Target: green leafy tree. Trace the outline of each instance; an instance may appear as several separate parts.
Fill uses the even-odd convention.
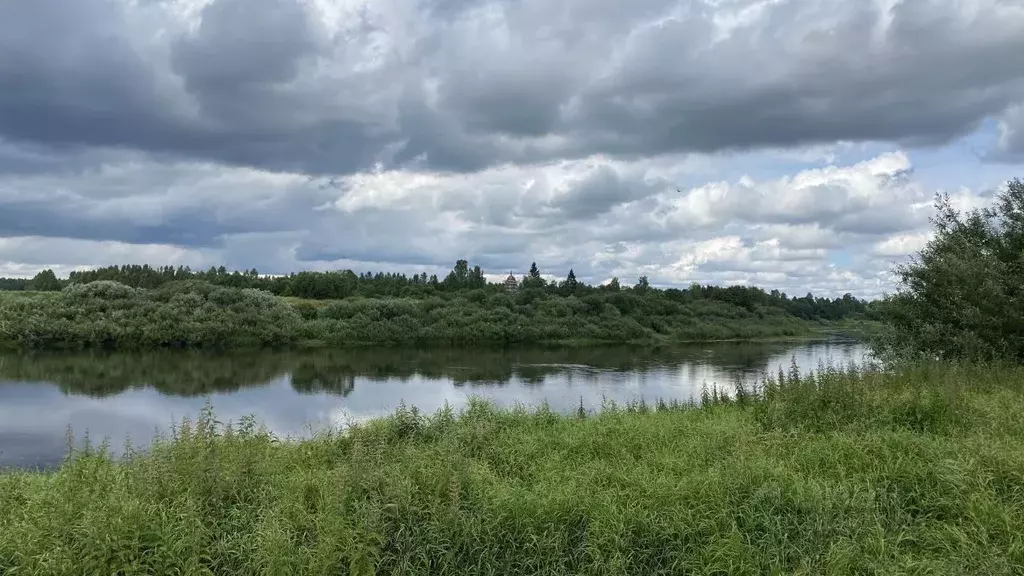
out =
[[[45,269],[37,274],[31,281],[29,285],[31,290],[40,291],[58,291],[62,289],[62,284],[51,269]]]
[[[475,266],[470,274],[469,283],[471,288],[482,288],[487,285],[487,281],[480,266]]]
[[[634,290],[641,294],[645,294],[649,288],[649,282],[646,274],[639,277],[637,284],[634,286]]]
[[[900,289],[885,300],[880,308],[889,328],[877,341],[878,350],[893,356],[917,356],[975,360],[1008,359],[1024,363],[1024,182],[1015,178],[997,197],[993,207],[961,214],[952,206],[948,194],[936,197],[936,215],[932,220],[935,235],[910,262],[895,269]]]
[[[463,259],[459,259],[453,268],[442,283],[442,287],[448,290],[457,290],[465,288],[470,285],[470,278],[471,274],[469,268],[467,260]]]

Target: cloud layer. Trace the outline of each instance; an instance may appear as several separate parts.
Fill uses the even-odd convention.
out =
[[[1024,4],[995,0],[877,0],[857,2],[798,0],[587,0],[157,0],[37,0],[0,6],[0,274],[23,274],[45,264],[62,270],[125,261],[230,265],[280,273],[302,268],[442,270],[458,257],[468,257],[489,270],[523,269],[535,259],[546,272],[562,275],[571,267],[590,282],[646,274],[656,283],[745,282],[790,290],[875,295],[891,286],[886,269],[925,239],[934,186],[925,183],[942,153],[943,177],[960,172],[942,187],[977,205],[1024,162],[1024,58]],[[983,162],[1001,163],[982,180],[967,175]]]

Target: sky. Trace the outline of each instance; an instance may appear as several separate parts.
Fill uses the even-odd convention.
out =
[[[460,257],[494,275],[523,274],[535,260],[543,273],[599,283],[616,276],[629,285],[645,274],[657,286],[751,284],[795,294],[878,296],[893,289],[891,268],[927,242],[934,194],[948,192],[960,208],[984,207],[1009,179],[1024,173],[1024,0],[149,0],[0,0],[0,276],[31,276],[44,267],[58,272],[121,263],[257,269],[262,273],[341,269],[443,274]]]

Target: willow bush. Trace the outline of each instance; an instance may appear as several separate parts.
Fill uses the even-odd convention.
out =
[[[808,334],[823,323],[798,319],[779,308],[763,306],[743,307],[716,300],[672,301],[659,294],[597,293],[582,297],[562,296],[539,290],[526,290],[518,294],[488,294],[483,290],[424,297],[347,298],[342,300],[312,302],[278,297],[259,289],[222,287],[202,281],[168,283],[154,289],[134,288],[111,281],[99,281],[71,285],[56,293],[6,293],[0,297],[0,342],[14,348],[92,348],[125,349],[179,348],[232,349],[250,348],[397,345],[449,345],[463,346],[528,343],[586,343],[669,342],[767,338]]]

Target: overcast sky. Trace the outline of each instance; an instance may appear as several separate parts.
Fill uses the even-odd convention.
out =
[[[1024,0],[0,0],[0,276],[25,276],[49,266],[62,275],[76,268],[127,262],[258,269],[266,273],[343,268],[443,273],[460,256],[492,273],[523,272],[536,260],[542,272],[600,282],[617,275],[628,284],[644,273],[657,285],[749,283],[796,293],[876,295],[890,289],[888,269],[926,240],[934,192],[947,190],[963,207],[984,205],[998,188],[1024,170]]]

